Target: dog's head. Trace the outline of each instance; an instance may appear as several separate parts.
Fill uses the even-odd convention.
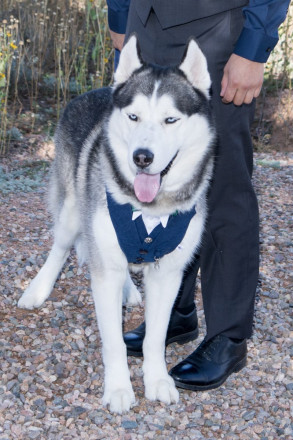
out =
[[[205,57],[195,41],[191,39],[187,46],[185,54],[180,65],[174,68],[166,68],[145,64],[140,56],[137,39],[133,34],[122,50],[115,77],[113,96],[114,110],[109,122],[109,132],[110,142],[115,158],[124,177],[133,187],[137,199],[143,203],[152,203],[162,191],[176,191],[190,179],[194,172],[194,168],[205,152],[211,141],[210,117],[208,101],[211,82]]]

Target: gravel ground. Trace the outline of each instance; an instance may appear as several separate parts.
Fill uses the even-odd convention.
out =
[[[34,172],[29,175],[27,180],[21,180],[15,170],[24,168],[21,158],[15,156],[2,167],[2,179],[0,174],[1,203],[0,252],[0,303],[1,332],[0,337],[1,368],[0,387],[0,440],[21,439],[63,440],[84,439],[179,439],[226,439],[260,440],[292,439],[292,397],[293,383],[292,358],[292,327],[290,331],[293,304],[290,296],[292,289],[293,261],[292,213],[293,153],[257,154],[254,180],[260,203],[261,219],[261,272],[256,304],[254,333],[249,343],[248,366],[239,373],[233,375],[217,390],[195,393],[180,390],[180,403],[170,406],[145,400],[141,369],[142,359],[129,358],[132,380],[138,403],[127,415],[114,415],[101,406],[103,383],[103,371],[100,342],[89,285],[87,268],[79,269],[73,253],[50,298],[40,310],[28,311],[17,309],[16,304],[22,291],[43,263],[51,244],[51,220],[47,214],[44,199],[44,187],[40,184],[34,185]],[[173,344],[167,348],[166,356],[169,369],[195,349],[197,342],[181,346]],[[143,311],[141,307],[129,307],[124,310],[125,329],[131,329],[140,321]],[[205,325],[199,286],[197,300],[201,330],[198,342],[203,338]],[[36,171],[38,180],[45,167],[38,167]]]

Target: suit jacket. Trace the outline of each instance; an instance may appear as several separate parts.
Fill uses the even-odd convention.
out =
[[[259,62],[266,62],[272,50],[278,42],[278,28],[285,19],[290,1],[291,0],[131,0],[142,23],[145,24],[152,8],[155,12],[161,24],[163,29],[184,24],[193,21],[229,10],[242,7],[245,20],[243,29],[234,50],[234,53],[251,60]],[[125,33],[127,18],[127,14],[130,0],[107,0],[108,8],[109,25],[112,30],[119,33]]]

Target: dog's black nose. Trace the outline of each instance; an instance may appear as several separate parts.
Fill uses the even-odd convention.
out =
[[[140,148],[141,149],[137,149],[133,154],[133,160],[136,165],[141,168],[145,168],[150,165],[153,161],[154,157],[154,154],[150,151],[149,150]]]

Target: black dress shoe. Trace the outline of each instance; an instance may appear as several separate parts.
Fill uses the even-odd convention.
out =
[[[196,307],[192,312],[186,315],[181,313],[176,310],[173,310],[168,328],[166,340],[166,346],[174,342],[178,342],[179,344],[183,344],[193,340],[198,337],[198,322],[197,320]],[[142,347],[145,334],[145,323],[143,322],[140,326],[133,330],[124,334],[124,340],[127,347],[127,354],[134,356],[139,357],[143,356]]]
[[[231,373],[240,371],[246,365],[247,359],[247,346],[246,339],[240,340],[232,339],[224,335],[220,334],[207,341],[204,339],[197,349],[186,359],[171,369],[169,373],[173,378],[178,387],[191,390],[197,390],[201,391],[216,388],[223,384]]]

